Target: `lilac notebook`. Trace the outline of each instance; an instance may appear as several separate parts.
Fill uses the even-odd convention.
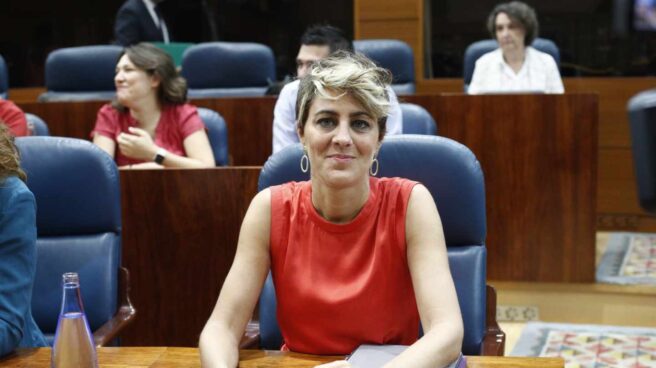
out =
[[[348,362],[356,368],[381,368],[388,362],[405,350],[408,347],[404,345],[361,345],[347,358]],[[466,358],[461,354],[455,361],[444,368],[466,368]]]

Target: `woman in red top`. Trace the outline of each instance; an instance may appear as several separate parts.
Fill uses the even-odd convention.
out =
[[[459,306],[449,267],[440,218],[432,197],[424,185],[401,178],[376,178],[370,176],[370,170],[377,171],[376,155],[383,138],[389,102],[385,87],[391,82],[391,74],[363,56],[340,52],[314,65],[300,83],[297,105],[297,130],[305,152],[300,164],[302,171],[311,167],[311,181],[286,184],[263,190],[254,198],[242,224],[236,256],[212,314],[201,335],[199,342],[203,367],[236,367],[238,362],[238,344],[255,305],[267,273],[271,270],[276,290],[278,321],[284,341],[283,349],[312,354],[348,354],[361,344],[402,344],[411,346],[389,363],[389,367],[443,367],[456,359],[461,349],[463,330]],[[327,367],[349,367],[347,361],[331,362]],[[426,333],[418,340],[418,327],[420,318]]]
[[[93,142],[113,157],[119,167],[137,168],[182,167],[213,167],[215,163],[207,134],[195,107],[186,103],[187,90],[186,81],[178,75],[171,57],[163,51],[151,44],[143,43],[126,48],[117,63],[115,81],[117,91],[116,100],[111,104],[105,105],[99,110],[95,127],[92,133]]]

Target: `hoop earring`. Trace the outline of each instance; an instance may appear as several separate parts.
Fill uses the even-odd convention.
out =
[[[307,173],[309,169],[309,157],[308,157],[306,152],[304,151],[302,158],[301,156],[300,165],[301,170],[303,173]]]
[[[376,176],[379,170],[379,162],[377,158],[374,158],[372,162],[372,164],[369,171],[371,176]],[[374,171],[374,167],[375,165],[375,169]]]

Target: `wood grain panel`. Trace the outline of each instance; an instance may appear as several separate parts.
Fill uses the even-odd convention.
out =
[[[440,134],[463,143],[475,153],[481,163],[486,179],[488,234],[488,277],[497,280],[584,282],[594,280],[597,129],[597,97],[590,94],[562,95],[490,95],[484,96],[444,95],[437,99],[426,96],[407,96],[407,100],[427,107],[438,121]]]
[[[430,94],[453,93],[463,93],[463,78],[441,78],[439,79],[427,79],[417,82],[417,94]]]
[[[630,147],[599,150],[599,169],[598,173],[599,187],[598,213],[638,214],[642,212],[638,202],[632,155]]]
[[[138,311],[137,320],[122,333],[122,344],[136,346],[195,346],[199,335],[216,301],[220,289],[234,257],[241,222],[251,200],[256,193],[259,168],[215,168],[213,169],[121,170],[123,237],[122,255],[123,265],[130,270],[133,302]]]
[[[591,92],[599,94],[599,106],[600,110],[599,123],[599,148],[618,147],[630,147],[630,139],[628,125],[628,117],[626,107],[629,99],[636,94],[642,91],[656,87],[656,77],[625,77],[623,78],[564,78],[564,84],[567,92]]]
[[[415,0],[356,0],[354,3],[354,8],[357,12],[356,23],[359,21],[378,20],[407,19],[422,19],[423,15],[421,12],[422,2]]]
[[[148,347],[104,347],[97,350],[100,367],[127,368],[165,367],[200,368],[199,350],[194,348]],[[273,367],[308,368],[340,359],[344,356],[323,356],[311,355],[289,352],[254,350],[240,350],[239,368],[268,368]],[[562,358],[505,357],[471,357],[467,356],[467,368],[564,368],[564,362]],[[33,348],[31,349],[19,349],[15,352],[0,359],[2,366],[30,368],[35,367],[43,367],[49,365],[51,348]]]

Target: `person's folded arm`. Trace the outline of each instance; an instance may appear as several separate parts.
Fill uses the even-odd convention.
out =
[[[0,215],[0,264],[0,357],[12,351],[18,346],[24,335],[25,318],[29,313],[36,261],[36,235],[35,204],[33,195],[27,191],[23,191],[11,196],[6,202],[2,204],[3,209]]]
[[[425,335],[384,367],[386,368],[399,367],[444,367],[454,361],[460,354],[463,335],[463,324],[455,288],[449,268],[447,252],[440,218],[434,201],[429,191],[419,183],[413,189],[408,205],[406,217],[406,236],[408,261],[418,308]]]
[[[237,366],[239,358],[238,345],[255,306],[270,267],[269,248],[270,218],[271,219],[270,191],[266,189],[255,196],[249,208],[242,223],[237,250],[233,264],[224,283],[215,307],[201,334],[199,344],[202,367],[222,367],[233,368]]]

